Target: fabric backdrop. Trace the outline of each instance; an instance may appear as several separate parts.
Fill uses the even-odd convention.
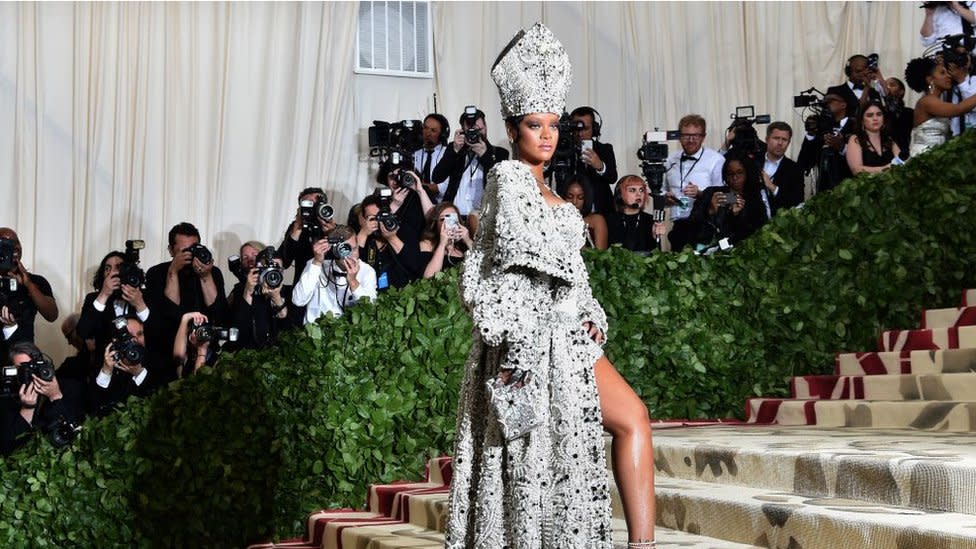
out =
[[[62,317],[79,308],[101,256],[132,238],[145,239],[144,268],[166,259],[166,234],[179,221],[193,221],[222,267],[243,241],[256,239],[277,245],[295,210],[298,191],[307,186],[324,186],[342,213],[374,188],[375,161],[369,160],[365,132],[371,121],[421,118],[436,107],[455,124],[465,104],[476,104],[488,114],[489,138],[506,147],[497,95],[489,76],[490,64],[517,29],[541,20],[551,27],[569,51],[575,75],[568,106],[593,105],[604,119],[603,141],[614,144],[621,174],[639,171],[635,152],[644,130],[674,128],[681,115],[697,111],[709,121],[708,145],[717,146],[735,106],[749,104],[800,129],[803,118],[792,109],[792,96],[800,90],[843,82],[843,62],[854,53],[879,52],[884,74],[901,76],[906,61],[922,52],[917,35],[923,15],[916,3],[860,2],[587,3],[527,2],[433,3],[434,79],[420,79],[355,74],[357,2],[323,3],[0,3],[0,225],[16,228],[24,245],[24,265],[51,281]],[[39,345],[59,360],[67,352],[56,326],[40,320],[37,327]]]

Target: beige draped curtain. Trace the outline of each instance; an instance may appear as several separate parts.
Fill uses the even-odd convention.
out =
[[[3,3],[0,9],[0,225],[16,228],[24,244],[25,265],[51,281],[62,316],[78,309],[100,258],[129,238],[145,239],[144,267],[166,259],[166,235],[172,224],[191,220],[223,264],[242,242],[256,238],[276,245],[295,210],[298,191],[307,186],[324,186],[342,213],[372,189],[376,162],[368,158],[365,129],[374,120],[419,118],[436,107],[455,123],[465,104],[477,104],[488,114],[489,137],[506,147],[497,95],[487,72],[497,53],[518,28],[540,20],[550,26],[568,49],[576,73],[569,106],[594,105],[604,117],[604,141],[614,144],[621,174],[639,170],[634,154],[644,130],[673,128],[682,114],[700,112],[709,122],[709,145],[717,146],[734,106],[750,104],[799,128],[803,125],[790,100],[797,90],[841,83],[844,60],[853,53],[878,51],[885,74],[900,75],[907,60],[921,52],[917,34],[923,16],[915,3],[734,2],[712,3],[457,2],[432,4],[435,78],[429,80],[355,74],[357,2],[320,3]],[[67,352],[56,327],[38,319],[38,342],[58,359]]]

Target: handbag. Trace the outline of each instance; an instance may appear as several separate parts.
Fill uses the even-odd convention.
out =
[[[524,370],[515,370],[507,383],[497,377],[485,382],[490,396],[490,403],[499,424],[503,436],[508,443],[524,436],[541,425],[542,421],[536,407],[538,389],[530,383],[531,373]]]

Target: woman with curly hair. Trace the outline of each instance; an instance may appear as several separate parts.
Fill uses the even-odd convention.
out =
[[[889,168],[893,160],[900,155],[900,148],[894,141],[889,132],[885,110],[876,102],[869,102],[859,112],[859,116],[855,123],[855,133],[849,137],[847,144],[846,160],[853,174],[865,173],[878,173]]]
[[[910,141],[910,156],[915,156],[935,146],[943,144],[950,136],[950,118],[966,113],[976,107],[976,95],[955,104],[943,100],[943,94],[952,88],[953,82],[945,67],[938,59],[926,57],[912,59],[906,66],[905,75],[906,83],[916,92],[924,94],[916,104],[914,112],[914,124]]]

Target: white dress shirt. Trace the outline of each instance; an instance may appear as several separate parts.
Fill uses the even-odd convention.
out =
[[[484,172],[474,152],[469,152],[466,158],[465,166],[461,177],[456,195],[453,202],[461,215],[466,216],[480,207],[484,189]],[[450,180],[446,180],[438,184],[439,194],[442,198],[447,189]]]
[[[952,102],[957,104],[962,100],[964,100],[976,94],[976,76],[969,76],[962,82],[957,84],[957,88],[962,97],[957,97],[954,92],[952,95]],[[972,110],[964,115],[966,129],[976,127],[976,110]],[[953,135],[959,135],[961,131],[958,115],[950,118],[950,123]]]
[[[430,157],[430,173],[433,174],[434,169],[441,160],[446,149],[445,145],[437,144],[432,151],[428,151],[422,148],[414,152],[413,157],[413,162],[416,173],[423,178],[423,168],[428,156]],[[443,196],[443,190],[439,188],[439,193],[436,201],[440,201]],[[439,181],[434,181],[434,183],[442,183]],[[446,189],[446,184],[444,188]]]
[[[345,280],[333,276],[333,260],[326,260],[320,265],[316,265],[313,259],[308,261],[292,293],[292,301],[297,306],[306,307],[304,322],[306,324],[313,322],[326,313],[331,313],[335,316],[341,316],[345,308],[354,304],[364,297],[375,301],[377,294],[377,282],[375,270],[364,261],[359,261],[359,270],[356,278],[359,283],[357,290],[351,290]]]
[[[129,306],[125,301],[119,299],[113,300],[113,310],[115,314],[115,317],[123,316],[127,314]],[[147,306],[144,310],[136,312],[136,316],[144,323],[147,321],[150,312]],[[99,312],[103,312],[106,308],[106,304],[102,303],[95,299],[92,303],[93,307]]]
[[[926,48],[933,45],[941,38],[946,35],[962,34],[963,32],[961,16],[956,13],[946,6],[940,6],[935,9],[932,20],[933,28],[932,34],[927,36],[920,36],[922,46]],[[976,2],[968,1],[964,1],[961,4],[972,11]]]
[[[709,187],[722,185],[722,169],[725,159],[720,153],[708,148],[702,147],[691,155],[696,160],[680,160],[685,151],[681,149],[670,154],[667,161],[667,190],[680,200],[684,195],[682,190],[688,183],[693,183],[702,191]],[[694,205],[694,199],[688,198],[687,207],[678,205],[671,208],[671,220],[687,218]]]

